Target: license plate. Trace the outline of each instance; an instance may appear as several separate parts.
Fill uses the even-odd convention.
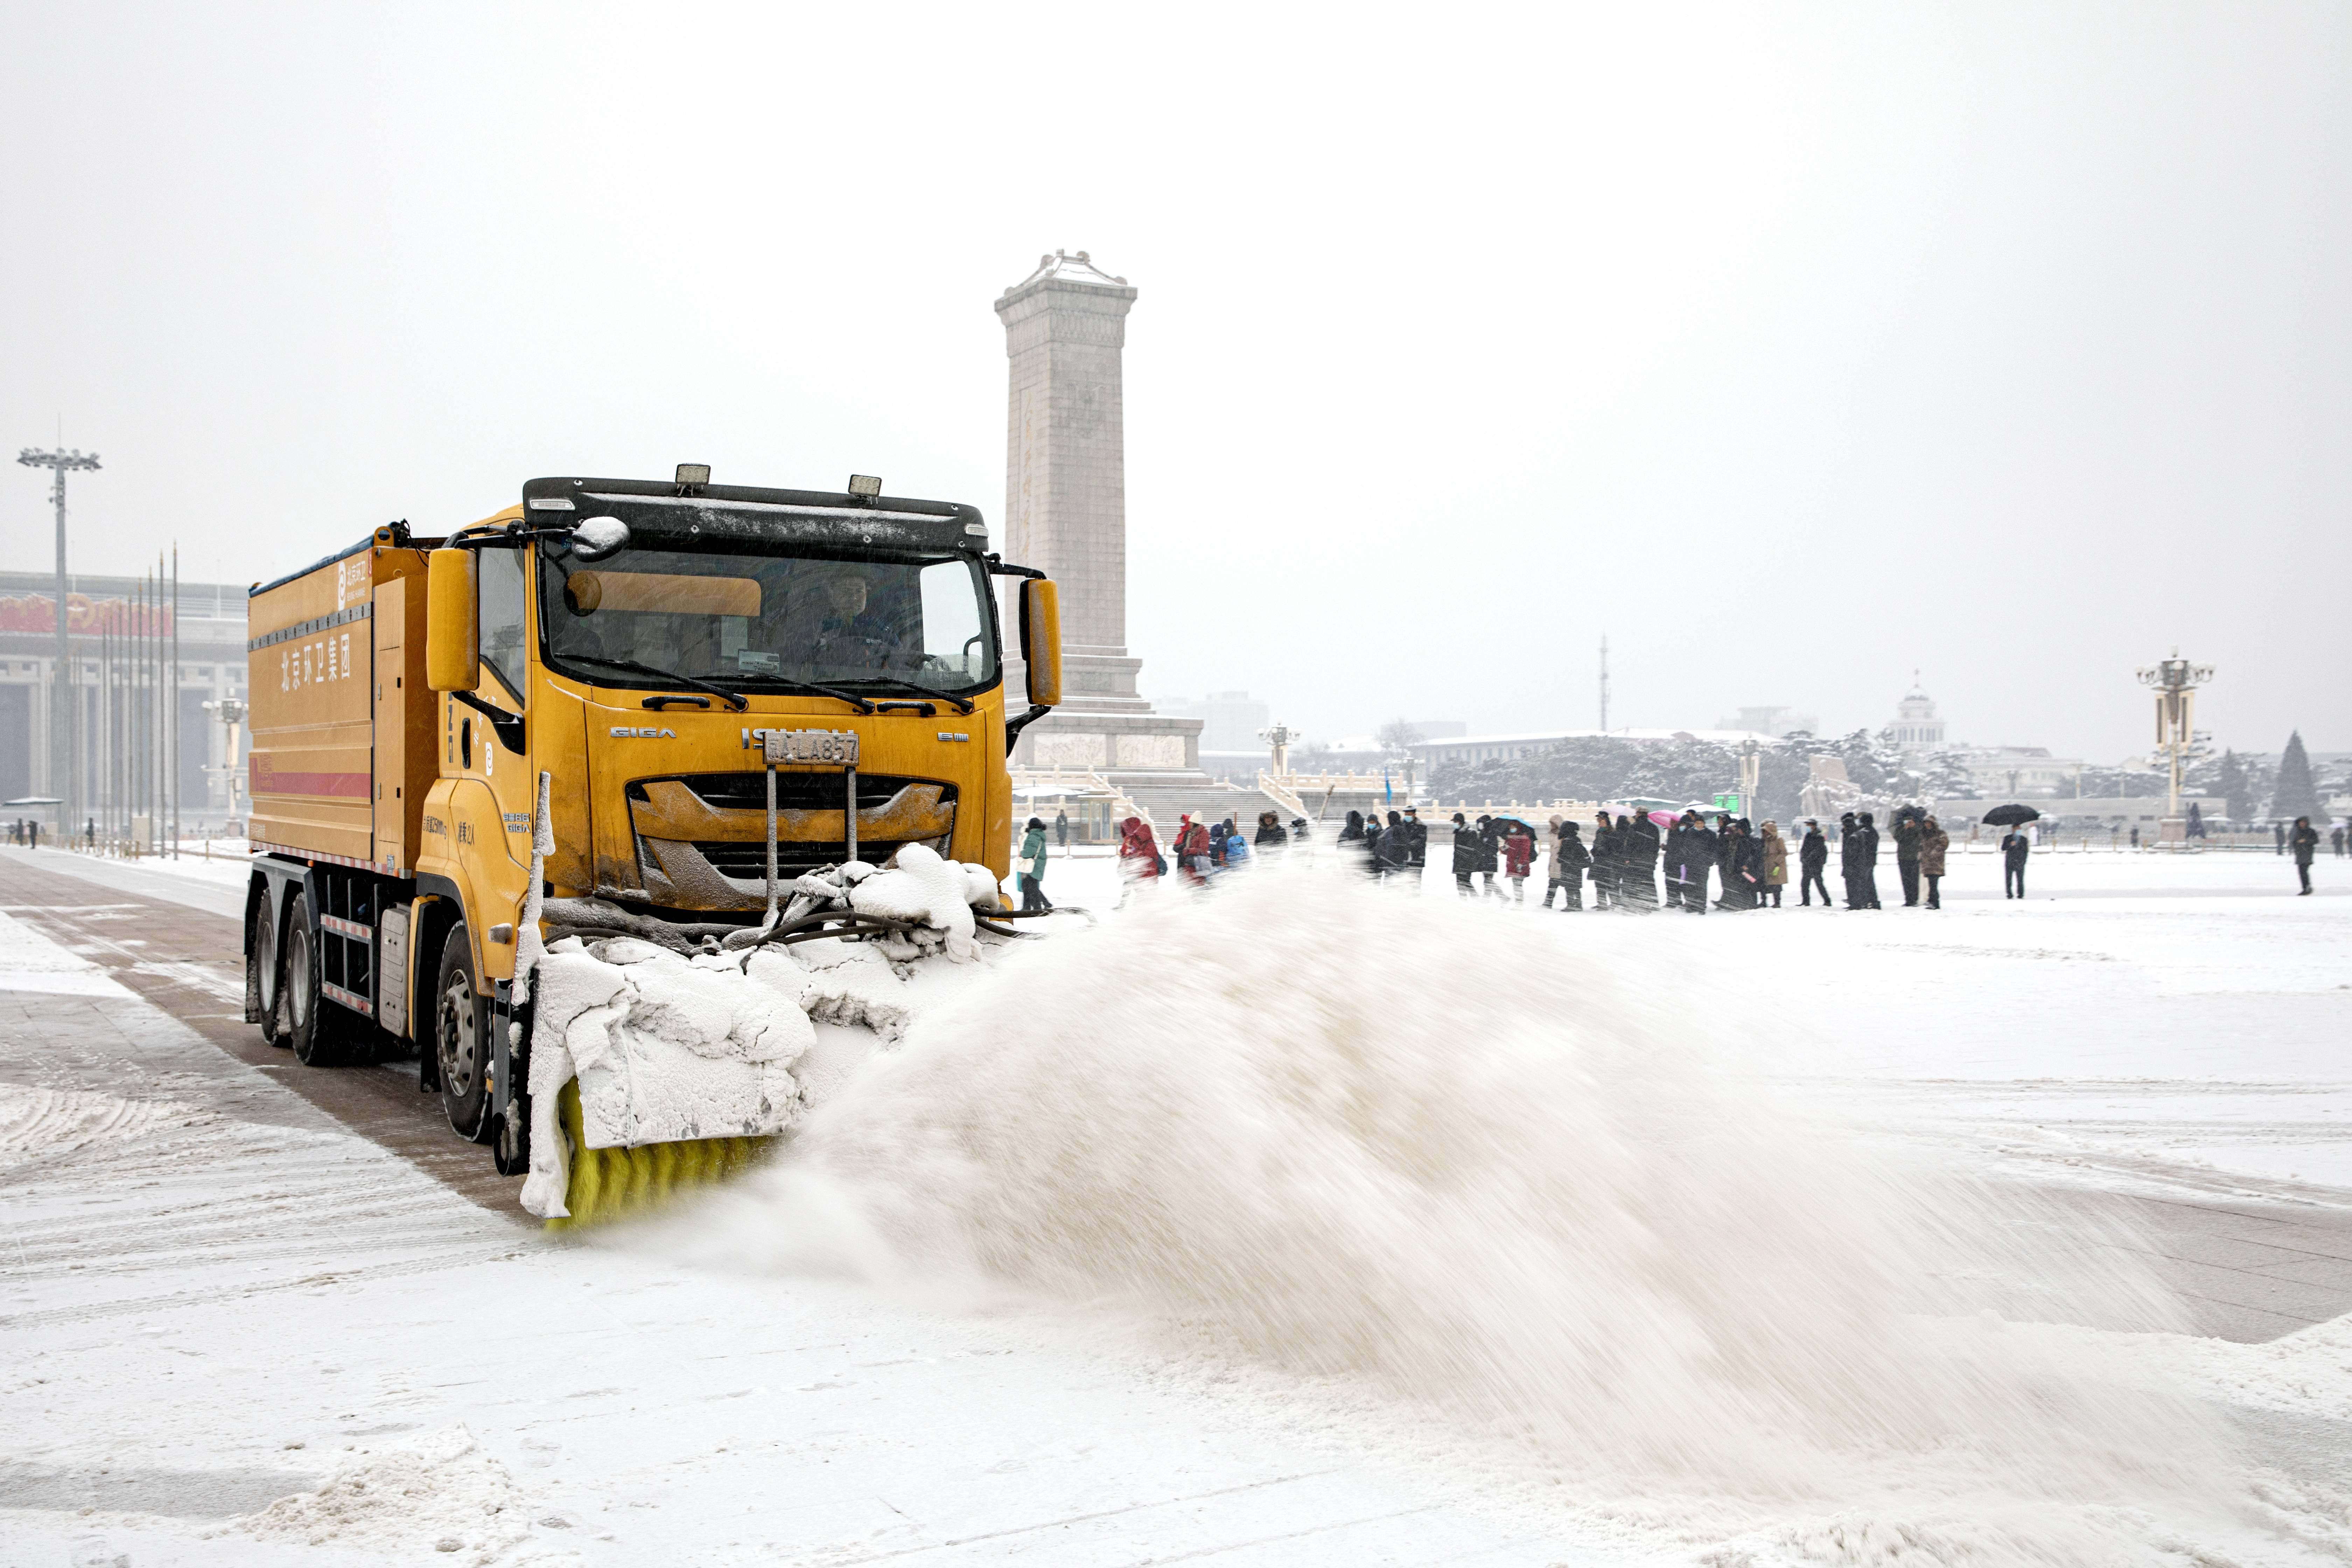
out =
[[[859,736],[856,732],[806,730],[769,730],[762,731],[765,761],[772,764],[804,763],[825,763],[855,767],[859,760]]]

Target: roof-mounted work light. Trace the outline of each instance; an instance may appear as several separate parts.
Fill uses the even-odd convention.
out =
[[[680,494],[690,494],[709,483],[712,468],[707,464],[682,463],[676,466],[676,484]]]
[[[882,490],[882,479],[877,476],[853,474],[848,479],[847,493],[856,498],[869,501],[877,499]]]

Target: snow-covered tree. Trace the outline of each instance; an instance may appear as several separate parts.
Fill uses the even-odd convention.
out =
[[[1964,754],[1955,750],[1946,750],[1931,754],[1922,771],[1921,790],[1930,799],[1982,799]]]
[[[2272,796],[2272,816],[2287,820],[2305,816],[2319,817],[2321,808],[2305,748],[2298,731],[2292,731],[2279,765]]]

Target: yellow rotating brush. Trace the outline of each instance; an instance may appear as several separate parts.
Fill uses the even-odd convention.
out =
[[[648,1211],[679,1190],[722,1182],[749,1167],[772,1140],[765,1137],[715,1138],[602,1149],[586,1148],[577,1082],[568,1080],[559,1092],[558,1115],[569,1151],[565,1204],[569,1216],[548,1218],[543,1224],[551,1230],[613,1222]]]

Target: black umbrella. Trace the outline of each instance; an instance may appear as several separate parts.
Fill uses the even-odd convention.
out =
[[[1998,806],[1987,813],[1981,820],[1984,825],[2011,826],[2039,819],[2042,814],[2037,810],[2022,804],[2011,803]]]

